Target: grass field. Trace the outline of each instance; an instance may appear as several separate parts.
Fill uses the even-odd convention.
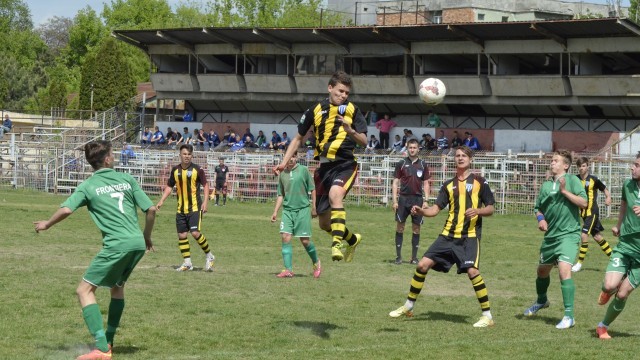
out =
[[[467,275],[430,273],[412,319],[391,319],[386,314],[404,303],[414,266],[393,264],[395,224],[390,209],[348,207],[348,226],[364,235],[353,264],[330,262],[329,237],[314,226],[314,239],[325,269],[320,279],[312,278],[310,261],[299,242],[294,244],[294,279],[279,279],[273,276],[282,269],[278,226],[269,222],[273,204],[230,203],[225,207],[211,207],[202,224],[217,259],[215,273],[203,273],[204,257],[195,241],[191,242],[194,263],[200,271],[179,274],[173,270],[181,261],[176,242],[173,199],[159,212],[153,237],[157,251],[144,257],[127,285],[126,308],[115,342],[114,359],[462,359],[558,359],[633,358],[640,349],[640,327],[637,321],[640,300],[632,294],[624,312],[609,331],[614,340],[603,342],[594,337],[594,328],[606,311],[596,303],[607,260],[593,240],[582,272],[576,274],[576,327],[562,332],[553,327],[562,316],[562,302],[557,271],[553,271],[549,297],[552,305],[537,317],[523,319],[521,313],[535,298],[535,270],[541,238],[533,216],[497,216],[484,220],[481,270],[487,284],[496,326],[485,330],[471,327],[481,313]],[[74,290],[88,264],[100,247],[100,235],[84,208],[45,233],[34,234],[32,221],[47,218],[65,198],[41,193],[2,190],[0,194],[0,217],[3,223],[0,262],[4,270],[0,282],[0,359],[71,359],[88,349],[92,342],[83,321]],[[422,233],[421,253],[432,242],[444,222],[442,216],[426,220]],[[104,314],[108,308],[108,290],[99,289],[97,298]],[[410,246],[404,246],[404,258],[409,259]],[[614,220],[606,220],[604,225],[609,230]],[[411,244],[407,230],[404,244]],[[616,244],[607,231],[607,239]]]

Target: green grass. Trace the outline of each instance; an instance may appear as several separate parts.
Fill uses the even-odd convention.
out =
[[[157,252],[145,256],[127,284],[126,308],[115,344],[114,359],[405,359],[409,358],[536,359],[601,358],[618,355],[629,358],[639,350],[640,328],[636,320],[640,302],[633,296],[610,332],[614,339],[606,342],[593,338],[594,328],[606,309],[595,305],[607,260],[593,240],[583,272],[576,274],[576,328],[560,331],[553,326],[562,316],[562,302],[558,277],[554,269],[549,295],[552,306],[531,319],[523,319],[520,314],[535,298],[535,272],[541,235],[532,216],[496,216],[485,220],[481,270],[487,284],[496,326],[486,330],[471,327],[481,313],[467,276],[430,272],[412,319],[392,319],[386,314],[404,303],[414,266],[393,264],[395,223],[390,209],[348,207],[348,226],[365,236],[352,264],[330,262],[329,237],[314,225],[314,239],[325,269],[320,279],[312,279],[310,262],[300,243],[294,243],[294,272],[298,275],[292,279],[277,279],[274,275],[282,269],[278,226],[269,222],[273,204],[231,203],[224,207],[211,207],[202,224],[217,259],[215,272],[175,273],[174,269],[181,261],[177,245],[172,199],[158,215],[154,235]],[[71,359],[88,349],[91,343],[74,292],[85,268],[100,247],[100,235],[84,209],[46,232],[34,234],[32,221],[47,218],[65,198],[41,193],[1,190],[0,195],[0,217],[3,223],[0,259],[4,273],[0,279],[0,359]],[[445,221],[442,215],[423,224],[421,253],[429,246]],[[195,242],[191,241],[194,263],[201,271],[205,258]],[[98,302],[106,315],[109,298],[107,289],[98,289]],[[404,246],[404,258],[409,259],[410,246]],[[411,244],[407,230],[404,244]],[[605,227],[610,228],[613,220],[606,220]],[[616,244],[607,231],[607,239]]]

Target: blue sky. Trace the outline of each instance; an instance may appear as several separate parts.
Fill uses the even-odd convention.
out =
[[[56,1],[54,0],[25,0],[31,11],[33,23],[37,26],[53,16],[68,17],[73,18],[78,11],[88,5],[92,7],[99,15],[103,8],[104,3],[111,3],[111,0],[85,0],[87,1],[69,0]],[[607,0],[590,0],[583,2],[592,3],[597,3],[606,4]],[[180,2],[179,0],[168,0],[170,4],[174,5]],[[622,0],[622,6],[629,6],[629,0]],[[576,3],[580,1],[572,1]]]

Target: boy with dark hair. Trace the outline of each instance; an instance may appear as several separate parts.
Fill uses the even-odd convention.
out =
[[[277,175],[284,170],[294,153],[300,145],[304,136],[313,126],[316,142],[314,157],[321,164],[314,174],[314,178],[317,196],[316,205],[320,228],[332,236],[332,259],[337,262],[345,258],[345,262],[351,262],[356,248],[361,240],[361,235],[351,232],[346,226],[346,213],[343,203],[344,198],[352,186],[357,174],[358,165],[353,153],[357,144],[364,147],[367,143],[367,126],[364,117],[357,106],[347,100],[351,90],[352,81],[350,76],[341,70],[333,74],[328,84],[328,98],[316,104],[304,113],[298,126],[298,132],[286,152],[281,163],[273,169]],[[341,250],[343,240],[349,244],[344,255]]]
[[[603,237],[601,233],[604,229],[600,221],[599,212],[599,208],[597,203],[598,191],[603,191],[605,195],[605,203],[607,206],[611,205],[611,198],[610,193],[605,184],[596,177],[589,173],[589,160],[585,157],[581,157],[576,162],[576,166],[578,167],[579,177],[587,195],[587,207],[581,210],[581,215],[583,223],[580,248],[577,263],[573,265],[572,272],[576,272],[580,271],[588,250],[588,239],[591,234],[604,253],[609,257],[612,251],[610,245]]]
[[[96,349],[76,359],[80,360],[111,359],[113,342],[124,308],[124,286],[135,267],[148,250],[154,251],[151,236],[156,210],[151,201],[133,177],[127,173],[113,171],[114,159],[111,142],[102,140],[88,143],[85,147],[85,157],[94,169],[94,174],[78,186],[76,190],[49,219],[34,222],[36,232],[44,231],[65,219],[82,206],[86,206],[93,220],[103,234],[103,247],[93,260],[85,272],[76,292],[81,306],[84,320],[91,334],[95,338]],[[104,329],[102,315],[96,300],[95,292],[98,287],[109,287],[111,294],[106,333]],[[144,233],[140,231],[137,212],[137,206],[146,213]]]

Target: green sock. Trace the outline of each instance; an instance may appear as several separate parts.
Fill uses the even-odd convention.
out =
[[[282,253],[283,261],[285,269],[290,270],[292,270],[292,247],[291,242],[287,242],[287,243],[283,242],[282,245]]]
[[[107,342],[113,346],[113,341],[117,328],[118,328],[125,304],[124,299],[111,298],[108,315],[106,335]]]
[[[626,304],[626,300],[619,299],[616,295],[613,300],[609,305],[606,312],[605,316],[602,322],[604,325],[609,326],[617,317],[623,310]]]
[[[547,290],[550,284],[550,277],[542,278],[538,277],[536,280],[536,292],[538,297],[536,302],[539,304],[543,304],[547,302]]]
[[[96,304],[91,304],[86,306],[82,309],[83,317],[91,335],[94,337],[96,343],[96,347],[100,350],[104,352],[108,352],[108,345],[105,334],[103,324],[102,314],[100,312],[99,306]]]
[[[314,244],[313,241],[309,240],[309,243],[307,247],[305,247],[305,249],[307,253],[310,257],[312,261],[313,264],[315,264],[319,261],[318,260],[316,249]]]
[[[573,279],[568,279],[564,280],[561,280],[561,290],[563,299],[564,309],[564,315],[573,318],[574,316],[574,302],[575,288],[575,284]]]

